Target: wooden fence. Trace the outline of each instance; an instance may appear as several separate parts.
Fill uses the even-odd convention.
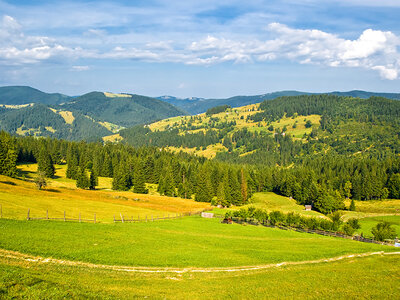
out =
[[[193,212],[170,214],[165,214],[161,216],[161,217],[157,215],[158,216],[150,215],[152,216],[147,216],[140,218],[140,216],[137,217],[137,219],[132,216],[131,217],[127,216],[125,216],[122,214],[119,215],[119,219],[118,220],[114,214],[114,221],[115,223],[119,222],[123,223],[128,222],[153,222],[157,220],[177,219],[180,218],[187,216],[199,215],[202,211],[199,212]]]
[[[140,217],[139,214],[136,219],[132,216],[126,216],[121,213],[119,215],[119,219],[116,218],[116,215],[113,216],[114,223],[121,222],[121,223],[146,222],[153,222],[158,220],[177,219],[187,216],[199,215],[199,214],[208,209],[203,209],[205,210],[195,212],[191,212],[168,214],[163,214],[162,216],[156,215],[152,215],[148,216],[148,215]],[[63,217],[53,217],[49,216],[49,212],[50,211],[46,210],[45,216],[41,217],[32,216],[30,208],[29,210],[28,208],[26,216],[26,220],[30,221],[31,220],[55,220],[67,222],[68,221],[76,222],[105,223],[111,223],[109,222],[105,222],[99,221],[96,217],[96,213],[93,214],[93,219],[87,218],[82,218],[81,214],[80,212],[77,218],[67,216],[67,211],[63,211]],[[0,218],[3,218],[3,209],[0,203]]]
[[[252,225],[261,225],[265,227],[273,228],[277,228],[283,230],[291,230],[299,232],[322,235],[327,236],[337,237],[354,240],[362,242],[378,244],[392,246],[394,246],[394,243],[377,241],[377,240],[367,238],[360,236],[350,236],[343,233],[331,231],[327,231],[314,229],[302,228],[286,226],[273,225],[265,222],[260,222],[254,219],[246,219],[231,217],[231,220],[236,223],[241,224],[245,223]],[[218,218],[222,218],[219,215]]]

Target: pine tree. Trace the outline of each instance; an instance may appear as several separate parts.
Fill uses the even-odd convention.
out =
[[[245,204],[248,198],[247,183],[247,179],[243,167],[240,172],[241,178],[241,185],[242,203]]]
[[[78,167],[78,176],[77,174],[76,184],[77,188],[79,188],[84,189],[89,188],[90,184],[89,179],[84,168]]]
[[[353,198],[351,201],[351,203],[349,207],[350,212],[351,211],[355,211],[356,209],[355,202]]]
[[[212,198],[212,195],[210,185],[211,187],[210,180],[208,174],[209,174],[207,169],[205,165],[204,167],[201,168],[201,169],[198,176],[197,183],[196,191],[195,200],[199,202],[211,202]]]
[[[125,191],[129,190],[132,186],[132,182],[131,177],[129,173],[129,171],[125,162],[121,162],[118,167],[114,169],[114,173],[112,185],[112,189],[117,190],[121,190]]]
[[[1,130],[0,135],[0,174],[12,177],[15,177],[17,173],[16,163],[18,154],[15,148],[15,142],[13,138],[8,134]]]
[[[94,170],[92,169],[90,174],[89,183],[89,189],[91,190],[95,190],[95,188],[98,184],[98,179],[96,174]]]
[[[148,192],[148,188],[147,190],[145,185],[144,168],[144,164],[140,161],[139,161],[136,166],[133,178],[133,191],[134,193],[147,194]]]
[[[37,159],[38,165],[38,172],[43,172],[45,176],[50,178],[54,177],[55,173],[55,168],[53,164],[52,159],[49,153],[47,152],[45,147],[43,146],[40,151]]]

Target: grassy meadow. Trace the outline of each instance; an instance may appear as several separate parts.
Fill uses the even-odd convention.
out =
[[[336,262],[302,265],[285,265],[268,269],[255,271],[212,273],[140,273],[98,269],[88,269],[84,267],[22,261],[4,257],[0,257],[0,298],[5,299],[25,298],[30,299],[64,299],[68,298],[81,299],[130,299],[135,298],[168,299],[260,299],[270,298],[279,299],[285,298],[292,299],[397,299],[400,293],[400,270],[398,266],[398,256],[388,255],[346,259]]]
[[[30,209],[30,217],[45,217],[48,209],[49,217],[62,218],[65,210],[67,218],[78,218],[80,212],[82,219],[93,219],[96,213],[96,220],[100,222],[113,222],[114,214],[119,219],[121,214],[126,218],[144,218],[159,217],[183,213],[200,211],[208,207],[208,203],[201,203],[185,199],[148,194],[149,195],[137,194],[128,191],[124,192],[111,191],[111,178],[99,178],[99,188],[95,191],[76,189],[74,180],[65,178],[66,166],[56,166],[56,179],[49,179],[48,187],[43,190],[37,190],[34,183],[30,181],[34,176],[37,168],[36,164],[18,166],[25,180],[14,179],[0,175],[0,204],[2,208],[2,213],[4,218],[26,219],[28,209]]]
[[[103,264],[160,267],[223,267],[257,265],[287,261],[298,261],[311,260],[339,256],[347,254],[380,251],[394,251],[393,247],[358,242],[350,240],[256,226],[246,226],[235,224],[229,225],[220,223],[219,219],[206,219],[196,216],[173,220],[167,220],[160,222],[121,224],[93,224],[89,223],[34,221],[0,220],[0,248],[41,256]]]
[[[47,188],[41,191],[37,190],[32,180],[36,172],[37,164],[19,165],[21,176],[18,180],[0,175],[0,202],[4,218],[0,220],[0,298],[61,299],[69,298],[88,299],[129,299],[138,297],[160,299],[203,299],[308,298],[312,299],[331,298],[365,298],[394,299],[400,295],[400,280],[399,255],[380,255],[345,258],[339,261],[324,261],[330,258],[353,254],[377,252],[393,252],[398,249],[392,247],[358,242],[350,240],[257,226],[233,224],[222,224],[219,219],[206,219],[195,216],[157,222],[127,223],[113,223],[113,215],[129,217],[159,216],[208,209],[210,204],[190,200],[156,195],[156,185],[149,186],[151,193],[147,195],[112,191],[110,178],[99,178],[98,190],[93,191],[76,189],[74,180],[65,179],[66,165],[56,166],[56,177],[50,180]],[[355,216],[364,216],[360,221],[364,235],[380,220],[389,221],[400,234],[400,216],[395,216],[400,200],[363,203],[357,200]],[[5,255],[9,250],[40,257],[115,266],[130,266],[148,268],[181,268],[182,272],[141,273],[77,265],[47,263]],[[292,211],[308,216],[325,217],[315,211],[307,212],[292,199],[271,193],[256,193],[248,205],[268,210]],[[25,221],[28,207],[32,217],[43,217],[48,209],[50,217],[62,217],[65,209],[68,217],[92,218],[95,212],[99,224],[55,221]],[[278,264],[283,262],[306,262],[298,265],[286,264],[258,270],[244,270],[232,272],[207,272],[221,268]],[[227,210],[214,208],[216,214],[224,214]],[[315,260],[324,260],[318,263],[306,263]],[[195,274],[184,270],[199,270]]]

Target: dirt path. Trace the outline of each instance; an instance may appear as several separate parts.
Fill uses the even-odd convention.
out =
[[[230,267],[220,268],[197,268],[193,267],[179,268],[161,267],[163,268],[153,267],[140,267],[120,266],[96,264],[76,261],[63,260],[51,258],[45,258],[8,250],[0,249],[0,258],[5,258],[22,261],[39,263],[44,264],[48,263],[53,264],[84,267],[98,269],[103,269],[126,272],[149,273],[205,273],[228,272],[235,272],[259,270],[281,267],[281,266],[300,265],[326,263],[339,261],[345,259],[381,255],[379,256],[388,255],[400,255],[400,252],[372,252],[346,255],[337,257],[303,261],[291,262],[283,262],[272,264],[253,266]]]

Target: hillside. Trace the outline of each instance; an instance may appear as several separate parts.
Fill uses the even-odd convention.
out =
[[[369,155],[378,156],[383,152],[389,154],[396,154],[400,148],[399,136],[400,126],[398,119],[400,112],[400,102],[382,98],[375,97],[364,99],[330,95],[301,95],[303,96],[282,97],[257,104],[235,108],[229,108],[222,112],[215,114],[201,114],[197,116],[188,116],[171,118],[154,123],[147,127],[135,127],[121,131],[120,135],[129,143],[135,145],[151,145],[202,154],[207,157],[214,157],[218,154],[218,158],[247,162],[260,162],[272,161],[282,163],[287,163],[303,156],[322,154],[328,151],[339,154]]]
[[[42,104],[32,104],[34,105],[23,106],[19,108],[0,108],[0,129],[13,134],[23,135],[44,136],[72,140],[96,140],[105,135],[112,134],[113,131],[104,124],[99,123],[77,111],[73,112],[65,110],[58,110]]]
[[[128,127],[174,116],[186,114],[181,110],[160,100],[139,95],[93,92],[73,98],[59,94],[48,94],[29,87],[1,87],[0,92],[0,130],[4,130],[13,134],[43,136],[72,140],[97,140],[104,136],[107,136],[118,131],[124,127]]]
[[[174,105],[186,111],[191,114],[197,114],[205,112],[207,109],[221,105],[228,105],[232,107],[237,107],[259,103],[265,100],[270,100],[285,96],[313,95],[317,95],[321,93],[315,93],[295,91],[280,91],[276,92],[252,96],[236,96],[228,98],[220,99],[188,98],[182,99],[170,96],[157,97],[161,100]],[[366,99],[373,96],[380,97],[384,97],[389,99],[400,100],[400,93],[381,93],[352,90],[354,91],[342,92],[334,91],[326,94],[355,97]]]
[[[58,93],[46,93],[28,86],[5,86],[0,88],[0,104],[9,105],[19,105],[31,103],[39,103],[51,105],[58,104],[68,101],[71,97]]]
[[[91,117],[97,121],[108,122],[125,127],[129,127],[138,124],[148,123],[153,121],[186,114],[181,110],[169,104],[157,99],[144,96],[129,94],[120,94],[97,92],[93,92],[74,98],[73,100],[62,105],[63,109],[80,112]]]

